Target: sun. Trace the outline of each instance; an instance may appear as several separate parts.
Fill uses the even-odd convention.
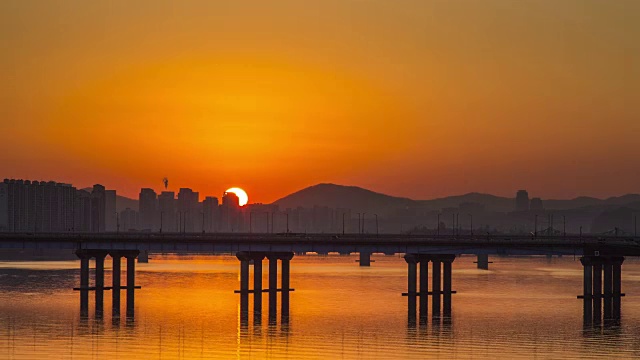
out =
[[[246,192],[242,189],[237,187],[233,187],[226,190],[225,193],[234,193],[239,199],[239,205],[242,206],[246,205],[248,202],[248,196]]]

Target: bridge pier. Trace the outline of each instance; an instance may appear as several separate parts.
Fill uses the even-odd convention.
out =
[[[416,320],[416,298],[418,294],[417,291],[417,265],[419,261],[419,257],[414,254],[405,254],[404,258],[407,263],[408,267],[408,289],[406,294],[405,294],[408,298],[408,322],[410,326],[415,326]]]
[[[478,254],[476,263],[477,265],[477,269],[488,270],[489,270],[489,264],[493,262],[489,262],[489,255],[487,254]]]
[[[442,284],[441,279],[441,262],[439,257],[433,257],[432,260],[432,315],[435,319],[440,316],[441,304],[441,288]]]
[[[108,252],[100,251],[94,252],[95,262],[95,314],[96,318],[102,318],[104,309],[104,262]]]
[[[88,292],[89,286],[89,264],[90,256],[83,252],[76,252],[76,254],[80,259],[81,264],[80,279],[80,311],[81,317],[88,317],[88,306],[89,296]]]
[[[429,271],[428,267],[429,267],[430,255],[419,255],[420,280],[419,297],[420,295],[419,307],[419,314],[421,323],[426,323],[428,315],[428,297],[429,293],[428,288]]]
[[[456,292],[451,290],[452,276],[452,263],[455,259],[455,255],[445,254],[437,255],[415,254],[406,254],[404,258],[408,266],[408,291],[402,295],[408,297],[408,317],[410,326],[415,324],[416,314],[416,298],[420,296],[420,318],[421,322],[426,322],[428,303],[428,296],[431,295],[432,307],[432,314],[433,318],[440,318],[442,309],[443,316],[447,317],[451,315],[451,295]],[[428,291],[428,265],[431,260],[432,264],[432,277],[431,292]],[[417,293],[417,275],[418,263],[420,271],[420,291]]]
[[[284,321],[288,321],[289,309],[289,293],[294,290],[290,288],[290,261],[294,255],[292,252],[237,252],[236,256],[240,262],[240,290],[236,290],[240,295],[241,321],[245,316],[248,317],[248,301],[249,293],[253,293],[254,297],[254,324],[260,325],[261,321],[262,297],[262,262],[265,257],[269,260],[268,275],[268,289],[266,290],[269,294],[269,322],[272,323],[276,320],[277,300],[277,292],[281,292],[281,314]],[[253,290],[249,290],[250,265],[252,260],[254,268]],[[278,260],[281,260],[281,289],[278,289]]]
[[[124,256],[126,257],[127,261],[127,280],[126,289],[127,293],[126,316],[128,318],[133,318],[134,316],[135,291],[136,287],[135,282],[135,270],[136,258],[139,253],[138,249],[133,251],[127,251]]]
[[[149,261],[149,252],[146,250],[141,250],[138,256],[138,263],[148,263]]]
[[[114,317],[118,317],[120,313],[121,267],[121,259],[123,256],[127,258],[127,316],[133,316],[134,290],[137,288],[134,283],[135,277],[135,260],[138,255],[138,250],[115,250],[109,251],[101,250],[80,249],[75,252],[80,259],[80,287],[73,290],[80,290],[80,309],[81,317],[88,316],[89,291],[95,290],[95,316],[99,319],[103,317],[104,313],[104,290],[112,290],[112,309]],[[112,287],[105,287],[104,278],[104,272],[105,259],[107,255],[111,256],[113,262],[112,271]],[[89,262],[91,258],[95,258],[95,276],[94,287],[89,287]]]
[[[112,262],[112,311],[114,318],[115,316],[119,317],[120,313],[120,300],[121,270],[121,259],[122,255],[118,252],[111,252]]]
[[[451,302],[452,294],[452,263],[455,259],[455,255],[442,255],[441,258],[443,265],[443,315],[446,317],[450,317],[452,308]]]
[[[621,297],[625,295],[621,291],[621,267],[624,257],[616,256],[583,256],[580,260],[584,269],[584,274],[583,295],[577,297],[583,299],[584,303],[584,322],[585,326],[600,325],[604,319],[605,322],[616,321],[620,319],[621,307]]]
[[[371,254],[372,253],[363,251],[359,253],[359,265],[365,267],[365,266],[368,267],[371,265]]]

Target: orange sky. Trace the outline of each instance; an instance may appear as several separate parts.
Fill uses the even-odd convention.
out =
[[[84,186],[98,182],[134,198],[142,186],[161,190],[164,175],[170,179],[170,188],[190,187],[204,195],[220,195],[227,187],[240,186],[249,192],[250,201],[269,202],[318,181],[357,185],[394,195],[427,198],[477,191],[509,196],[524,187],[534,196],[567,198],[579,195],[607,196],[640,191],[640,67],[640,2],[634,0],[600,1],[577,0],[465,1],[408,0],[238,1],[77,1],[35,2],[4,0],[0,4],[0,177],[58,180]]]

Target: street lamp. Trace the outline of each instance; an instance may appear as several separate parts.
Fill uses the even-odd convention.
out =
[[[161,211],[160,214],[160,228],[159,232],[162,233],[163,225],[163,211]]]
[[[472,237],[473,235],[473,216],[472,214],[468,214],[470,218],[470,233]]]
[[[250,220],[249,224],[250,230],[249,228],[249,233],[252,233],[252,216],[253,212],[250,212]]]
[[[343,211],[342,216],[342,234],[345,235],[345,214]]]
[[[437,236],[441,235],[440,234],[440,221],[441,213],[438,213],[437,216]]]
[[[119,216],[118,212],[115,212],[117,225],[117,233],[119,233],[119,227],[120,229],[119,220]]]
[[[289,214],[287,211],[286,216],[286,231],[288,235],[289,232]]]
[[[360,225],[361,223],[361,213],[357,213],[358,215],[358,233],[360,233],[361,229]]]

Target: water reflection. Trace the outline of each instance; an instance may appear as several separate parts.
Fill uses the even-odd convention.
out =
[[[79,293],[80,313],[79,319],[85,323],[89,319],[89,297],[90,299],[89,292],[95,292],[94,311],[95,320],[103,321],[104,317],[104,289],[97,288],[94,290],[85,290],[83,289],[77,290]],[[135,292],[131,289],[127,289],[126,302],[126,320],[127,326],[131,326],[135,319]],[[112,324],[115,326],[119,326],[120,322],[121,307],[120,298],[120,294],[114,294],[112,297]],[[121,291],[113,289],[110,291],[119,292]]]
[[[249,309],[249,293],[241,293],[238,311],[238,332],[243,335],[250,335],[250,328],[255,336],[259,336],[262,332],[262,303],[261,299],[256,302],[254,298],[254,304],[253,308]],[[268,333],[270,336],[275,335],[278,327],[278,317],[277,292],[269,292],[268,317]],[[290,321],[289,309],[290,305],[290,291],[283,290],[281,294],[280,319],[280,329],[282,334],[288,334]],[[254,326],[250,327],[249,316],[252,315]],[[253,294],[257,297],[262,295]]]

